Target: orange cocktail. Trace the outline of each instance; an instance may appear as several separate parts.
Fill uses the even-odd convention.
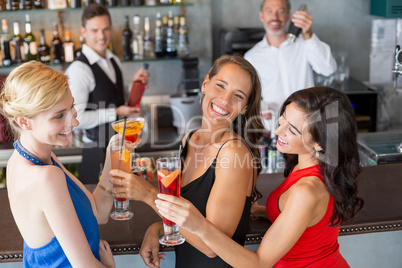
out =
[[[119,152],[119,150],[115,151],[111,150],[111,163],[112,169],[119,169],[126,172],[130,173],[131,172],[132,154],[128,149],[123,149],[122,153]],[[122,202],[128,200],[125,198],[117,198],[116,196],[116,200]],[[114,184],[113,187],[118,187],[116,188],[122,187],[122,186]]]
[[[134,116],[132,117],[127,117],[126,122],[125,139],[134,143],[136,142],[138,138],[138,134],[143,127],[145,123],[145,119],[142,117],[138,116]],[[117,132],[120,134],[123,134],[124,124],[124,119],[120,120],[119,120],[112,123],[112,128]]]
[[[134,151],[134,146],[132,142],[124,140],[119,137],[115,136],[114,140],[110,141],[109,146],[111,165],[111,169],[119,169],[130,174],[132,165],[132,159]],[[133,217],[133,213],[129,209],[129,199],[120,197],[114,197],[114,205],[115,209],[111,212],[110,217],[115,220],[128,220]],[[123,187],[122,182],[123,178],[119,178],[112,188],[118,188]]]

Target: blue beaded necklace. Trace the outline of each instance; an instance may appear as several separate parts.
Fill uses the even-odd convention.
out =
[[[36,156],[28,151],[25,147],[22,146],[19,139],[17,139],[13,144],[14,148],[16,149],[19,154],[28,160],[35,164],[42,165],[48,165],[45,163]]]

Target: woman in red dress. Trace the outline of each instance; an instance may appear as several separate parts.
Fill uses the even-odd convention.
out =
[[[358,196],[356,179],[360,171],[359,160],[356,137],[357,131],[353,108],[347,96],[341,92],[331,88],[311,88],[295,92],[285,101],[280,112],[279,125],[275,132],[278,137],[277,148],[286,158],[285,179],[282,184],[270,194],[266,206],[268,217],[273,223],[264,236],[258,249],[254,252],[236,244],[206,220],[186,199],[163,195],[159,195],[160,200],[156,201],[158,209],[162,215],[197,235],[215,252],[224,260],[234,267],[350,267],[339,252],[338,236],[340,224],[351,220],[363,205],[363,200]]]

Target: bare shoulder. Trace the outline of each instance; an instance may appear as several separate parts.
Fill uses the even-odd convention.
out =
[[[33,164],[27,160],[15,156],[14,154],[10,159],[7,166],[9,170],[7,176],[8,174],[7,183],[14,189],[15,193],[20,195],[28,192],[33,193],[37,193],[38,196],[46,195],[49,188],[54,189],[54,187],[60,188],[61,187],[65,187],[66,183],[64,172],[59,168],[55,166],[50,165],[42,166]]]
[[[313,203],[316,203],[328,196],[328,192],[324,184],[321,179],[315,176],[307,176],[302,178],[295,184],[289,189],[289,194],[294,197],[291,199],[302,200],[304,202],[309,201]]]
[[[252,156],[252,155],[249,149],[246,145],[246,142],[239,136],[229,139],[222,144],[221,149],[219,156],[230,157],[239,157],[243,158],[250,157],[250,161]]]

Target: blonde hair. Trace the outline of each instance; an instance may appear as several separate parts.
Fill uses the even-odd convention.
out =
[[[14,133],[15,137],[19,136],[21,129],[15,121],[13,117],[23,117],[32,118],[41,113],[48,110],[58,103],[65,93],[69,89],[67,76],[58,72],[39,62],[33,61],[23,64],[12,71],[8,76],[4,84],[3,90],[0,94],[0,111],[10,124]]]

